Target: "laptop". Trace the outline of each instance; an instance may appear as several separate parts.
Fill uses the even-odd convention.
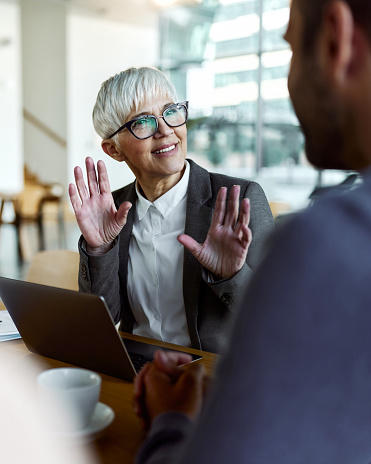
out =
[[[93,294],[87,294],[69,290],[12,279],[0,277],[0,295],[26,346],[31,352],[81,367],[126,380],[131,382],[145,361],[152,361],[155,350],[160,349],[176,351],[145,343],[122,338],[119,334],[103,297]],[[194,360],[199,360],[201,356],[191,354]]]

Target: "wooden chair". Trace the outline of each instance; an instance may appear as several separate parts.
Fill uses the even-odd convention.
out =
[[[73,290],[78,290],[79,253],[74,251],[66,250],[49,250],[36,253],[32,259],[26,278],[26,281]]]
[[[273,217],[276,219],[279,215],[287,213],[291,211],[291,207],[289,203],[276,201],[270,201],[269,204]]]
[[[37,226],[39,246],[39,250],[43,250],[45,248],[44,233],[41,209],[42,202],[45,194],[45,190],[42,186],[34,184],[25,184],[24,188],[17,196],[14,201],[14,208],[15,218],[13,223],[16,227],[17,235],[18,255],[21,262],[24,258],[24,253],[22,243],[22,226],[26,224],[34,224]]]
[[[66,238],[64,226],[64,209],[63,204],[64,190],[63,186],[59,183],[45,183],[41,184],[44,187],[45,191],[40,207],[42,224],[44,225],[50,220],[58,221],[57,222],[59,238],[59,247],[62,248],[66,246]]]
[[[52,218],[57,220],[59,236],[59,247],[65,246],[65,240],[63,210],[63,192],[62,187],[57,184],[51,184],[31,183],[27,181],[24,186],[24,189],[13,198],[14,220],[8,223],[15,225],[17,234],[18,257],[21,262],[25,260],[25,244],[22,236],[23,225],[36,224],[38,235],[38,251],[45,250],[45,222]],[[1,219],[4,201],[2,201],[0,209],[0,219],[1,223],[6,224]],[[49,208],[52,205],[53,211]]]

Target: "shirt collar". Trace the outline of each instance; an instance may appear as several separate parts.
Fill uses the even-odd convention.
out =
[[[139,220],[142,220],[151,206],[154,206],[159,211],[163,217],[166,217],[179,203],[187,193],[189,178],[190,169],[188,161],[185,160],[185,171],[179,182],[167,192],[153,202],[148,201],[139,191],[137,181],[135,183],[135,187],[137,195],[137,202],[136,207]]]

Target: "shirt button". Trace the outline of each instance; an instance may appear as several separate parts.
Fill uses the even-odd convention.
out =
[[[160,315],[159,314],[155,314],[155,316],[154,316],[156,320],[160,320]]]

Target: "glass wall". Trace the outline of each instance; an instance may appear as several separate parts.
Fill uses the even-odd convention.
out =
[[[289,18],[289,0],[204,0],[201,5],[179,7],[166,10],[161,15],[161,66],[178,89],[179,100],[190,100],[189,145],[189,156],[208,168],[247,178],[256,178],[264,187],[269,199],[288,201],[294,208],[303,206],[319,179],[324,179],[324,174],[320,175],[307,163],[304,153],[304,141],[298,122],[291,105],[287,88],[287,77],[292,53],[283,38]],[[343,173],[327,174],[327,182],[335,183],[345,178]]]

